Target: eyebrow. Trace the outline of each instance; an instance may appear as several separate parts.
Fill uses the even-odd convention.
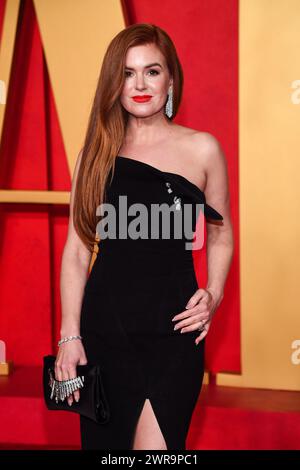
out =
[[[162,68],[161,64],[157,63],[152,63],[147,65],[143,68],[150,68],[148,67],[158,66]],[[126,67],[125,65],[125,69],[132,70],[134,70],[134,68],[130,67]]]

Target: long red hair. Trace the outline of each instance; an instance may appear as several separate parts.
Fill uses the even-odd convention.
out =
[[[74,201],[73,221],[75,229],[86,247],[92,252],[95,243],[97,219],[96,210],[97,206],[104,202],[106,197],[105,190],[109,173],[112,169],[111,179],[114,173],[115,159],[118,154],[124,140],[128,118],[128,113],[121,104],[119,98],[122,92],[125,78],[125,60],[127,51],[131,47],[146,44],[155,44],[164,56],[170,74],[173,79],[173,117],[166,119],[172,119],[176,116],[182,96],[183,80],[183,72],[173,43],[168,34],[156,25],[145,23],[130,25],[118,33],[110,43],[104,56],[90,115],[83,147],[81,151],[81,161],[77,177]]]

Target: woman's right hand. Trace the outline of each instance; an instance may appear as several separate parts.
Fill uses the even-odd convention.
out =
[[[55,365],[55,378],[60,381],[64,380],[68,380],[77,377],[76,365],[83,365],[87,364],[87,360],[83,345],[81,340],[76,339],[63,343],[59,346],[59,350],[56,358]],[[79,390],[75,390],[67,399],[68,403],[71,407],[74,398],[78,403],[80,396]]]

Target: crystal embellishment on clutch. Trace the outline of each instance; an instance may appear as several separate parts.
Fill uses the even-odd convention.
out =
[[[59,400],[63,401],[70,395],[75,391],[83,387],[84,385],[84,376],[79,376],[75,378],[67,380],[59,381],[54,378],[53,374],[53,370],[49,369],[48,370],[50,378],[49,383],[51,390],[50,398],[52,399],[55,398],[57,404]]]

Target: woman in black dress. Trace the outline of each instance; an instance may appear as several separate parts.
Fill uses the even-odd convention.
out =
[[[224,286],[233,251],[232,232],[229,213],[228,177],[224,155],[217,140],[210,134],[172,123],[181,101],[183,79],[181,67],[172,41],[164,31],[152,24],[136,24],[121,31],[110,43],[104,58],[83,148],[77,160],[72,184],[68,238],[64,249],[61,273],[62,320],[61,337],[76,336],[60,345],[55,367],[56,379],[61,380],[76,377],[76,364],[100,363],[111,414],[108,424],[98,424],[87,418],[80,416],[82,449],[184,449],[190,422],[203,380],[205,339],[213,316],[223,297]],[[199,288],[193,265],[192,246],[200,249],[205,219],[207,223],[208,279],[206,288]],[[86,278],[96,234],[99,240],[97,256],[88,278]],[[81,399],[77,390],[68,400],[71,407],[72,399]]]

